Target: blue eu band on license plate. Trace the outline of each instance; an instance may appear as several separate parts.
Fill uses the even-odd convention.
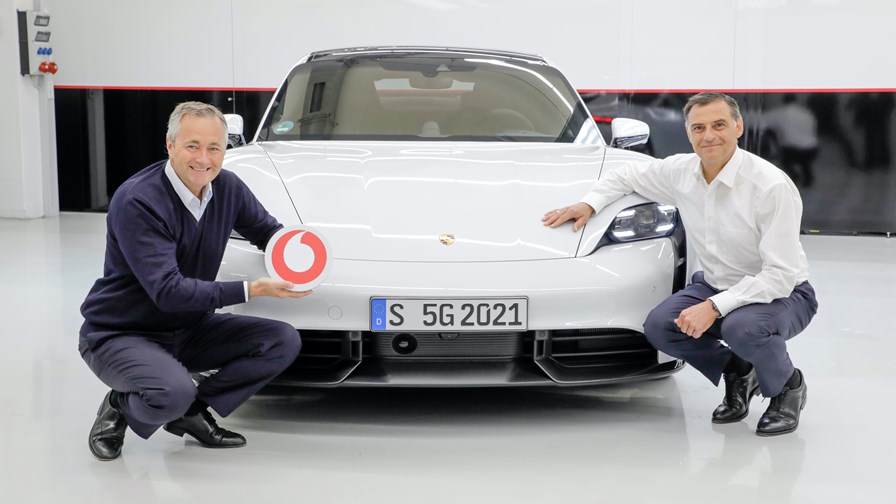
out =
[[[378,331],[386,330],[386,299],[371,299],[371,331]]]
[[[390,298],[370,298],[370,327],[372,331],[519,331],[527,329],[528,298],[484,298],[450,299]]]

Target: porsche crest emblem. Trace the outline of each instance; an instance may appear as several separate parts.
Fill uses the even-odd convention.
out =
[[[455,243],[456,238],[454,233],[439,233],[439,241],[444,245],[449,246]]]

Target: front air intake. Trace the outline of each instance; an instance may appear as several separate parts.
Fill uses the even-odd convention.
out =
[[[552,379],[560,383],[573,383],[591,381],[600,381],[603,377],[607,378],[641,374],[646,370],[657,365],[657,352],[649,343],[642,333],[628,329],[606,328],[548,331],[536,331],[534,355],[536,364]]]

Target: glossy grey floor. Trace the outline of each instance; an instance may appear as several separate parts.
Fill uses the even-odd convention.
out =
[[[248,447],[236,450],[209,450],[162,431],[145,442],[129,432],[121,459],[104,463],[93,459],[86,446],[87,433],[105,389],[82,362],[76,350],[80,302],[101,269],[105,226],[102,214],[64,214],[57,218],[24,221],[0,219],[0,317],[3,321],[0,361],[4,385],[0,391],[0,430],[3,440],[0,498],[7,503],[46,502],[331,502],[516,503],[523,502],[594,503],[742,502],[787,503],[892,502],[894,438],[893,433],[896,339],[893,318],[896,301],[896,238],[811,236],[803,237],[821,307],[811,326],[789,344],[792,358],[805,372],[810,397],[798,432],[777,438],[758,438],[752,431],[767,403],[756,399],[746,421],[723,426],[712,426],[709,416],[722,394],[690,367],[666,380],[584,389],[346,390],[265,393],[254,398],[221,423],[248,436]]]

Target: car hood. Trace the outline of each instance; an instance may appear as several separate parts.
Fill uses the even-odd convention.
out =
[[[335,258],[359,260],[444,262],[533,260],[574,257],[582,234],[568,228],[551,230],[539,222],[545,211],[577,202],[599,175],[606,148],[593,145],[514,143],[443,143],[422,145],[418,142],[269,142],[260,144],[277,170],[302,223],[316,228],[327,238]]]

